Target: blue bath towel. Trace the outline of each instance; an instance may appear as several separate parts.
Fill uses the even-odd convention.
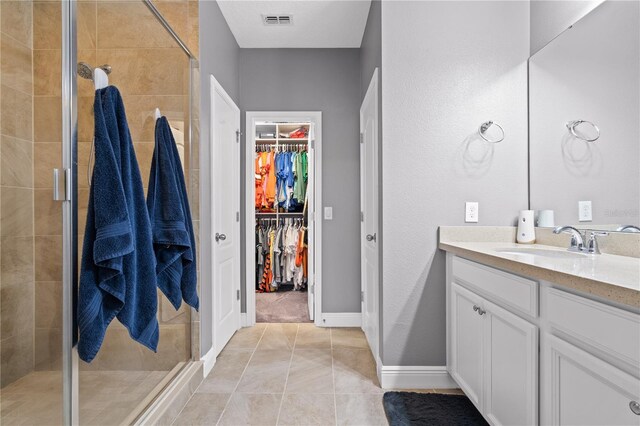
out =
[[[161,117],[156,121],[155,134],[155,146],[148,186],[147,205],[152,226],[154,249],[157,261],[156,272],[159,287],[176,309],[180,308],[182,300],[194,308],[199,309],[195,255],[196,245],[182,166],[176,144],[166,117]]]
[[[103,341],[107,327],[115,316],[128,330],[131,338],[156,352],[159,336],[159,328],[157,320],[157,290],[155,270],[156,261],[153,250],[151,227],[144,197],[142,182],[126,118],[123,101],[117,88],[110,86],[96,91],[94,107],[95,129],[95,162],[90,193],[82,257],[78,303],[79,357],[88,363],[95,357]]]

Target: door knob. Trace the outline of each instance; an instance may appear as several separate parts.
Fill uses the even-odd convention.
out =
[[[375,242],[376,240],[376,235],[375,232],[372,236],[372,234],[368,234],[366,237],[366,240],[370,242],[373,241]]]
[[[640,403],[639,403],[636,401],[631,401],[629,404],[629,406],[632,412],[637,415],[640,415]]]
[[[215,241],[217,242],[221,240],[223,241],[226,240],[226,236],[227,235],[223,234],[216,233],[215,236]]]

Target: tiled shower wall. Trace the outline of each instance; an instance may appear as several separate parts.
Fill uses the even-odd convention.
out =
[[[96,66],[107,63],[113,67],[109,82],[118,87],[122,93],[139,166],[146,191],[154,143],[154,110],[157,106],[172,124],[188,129],[189,60],[141,1],[78,1],[77,8],[78,36],[78,60]],[[58,369],[60,364],[61,304],[61,276],[59,250],[62,230],[58,207],[51,200],[51,170],[59,161],[60,143],[60,41],[54,36],[60,33],[60,5],[56,2],[34,2],[34,86],[36,182],[36,220],[35,227],[36,261],[35,327],[36,370]],[[190,311],[184,307],[176,313],[163,296],[159,296],[160,344],[156,355],[131,340],[125,328],[115,321],[110,326],[101,351],[91,365],[81,363],[81,368],[100,369],[169,370],[179,362],[188,360],[191,352]],[[83,239],[89,190],[89,162],[93,132],[93,83],[79,78],[78,83],[78,222],[79,242]],[[165,1],[155,3],[176,32],[197,52],[197,1]],[[195,193],[190,194],[192,211],[196,219],[198,205]]]
[[[1,325],[0,340],[1,353],[0,386],[3,387],[32,371],[34,363],[34,210],[33,139],[32,40],[32,4],[28,1],[4,1],[0,2],[0,97],[1,101],[0,114],[0,235],[1,239],[0,250],[1,275],[0,280],[0,321]]]

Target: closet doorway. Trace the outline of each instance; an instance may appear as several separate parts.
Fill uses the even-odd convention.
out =
[[[317,211],[321,203],[321,112],[246,112],[246,242],[246,327],[260,322],[285,323],[318,322],[321,315],[321,226]]]

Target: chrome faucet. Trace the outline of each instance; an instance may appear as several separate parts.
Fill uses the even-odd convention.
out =
[[[571,234],[572,237],[568,251],[580,252],[584,251],[584,238],[582,233],[575,228],[571,226],[557,226],[553,231],[554,234],[566,233]]]
[[[572,235],[570,246],[567,251],[579,252],[591,254],[601,254],[599,249],[597,237],[600,236],[605,236],[609,234],[607,232],[591,231],[589,237],[586,247],[584,242],[587,234],[583,235],[579,230],[571,226],[562,226],[560,227],[556,227],[553,231],[554,234],[567,233]]]
[[[640,232],[640,227],[633,225],[625,225],[618,228],[617,227],[617,231],[625,232],[629,232],[633,233]]]

